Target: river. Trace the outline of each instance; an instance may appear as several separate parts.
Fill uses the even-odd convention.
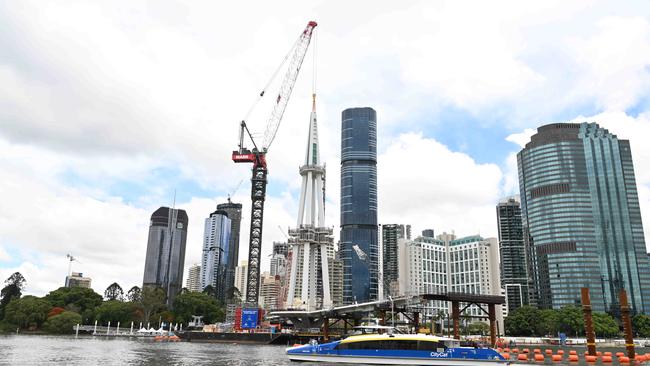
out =
[[[226,365],[230,366],[267,365],[271,366],[284,365],[304,366],[309,365],[324,365],[307,363],[293,364],[285,357],[283,346],[177,342],[155,342],[150,339],[107,339],[102,337],[80,336],[76,339],[72,336],[19,335],[0,336],[0,365],[192,365]],[[528,363],[533,364],[559,365],[547,359],[545,363]],[[621,351],[621,349],[598,349],[602,351]],[[583,361],[571,365],[587,365]],[[644,348],[640,352],[650,352],[650,349]],[[605,365],[618,365],[616,362]],[[594,365],[602,365],[600,361]],[[579,352],[584,352],[580,347]]]

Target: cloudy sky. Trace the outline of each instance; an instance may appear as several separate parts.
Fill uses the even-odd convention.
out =
[[[597,121],[622,138],[631,139],[646,235],[650,238],[650,49],[650,5],[643,1],[610,2],[588,1],[500,2],[430,1],[251,1],[231,2],[207,1],[0,1],[0,280],[19,270],[27,279],[27,293],[42,295],[62,285],[68,268],[66,252],[80,259],[72,267],[93,279],[93,288],[100,293],[115,280],[125,288],[141,284],[150,214],[160,205],[171,205],[176,190],[176,205],[190,214],[186,267],[200,259],[203,219],[243,181],[233,198],[245,206],[240,259],[247,259],[250,166],[232,164],[229,154],[237,145],[237,125],[309,19],[318,21],[316,49],[318,108],[323,160],[327,163],[327,224],[338,228],[340,112],[347,107],[371,106],[378,111],[379,222],[412,224],[416,232],[426,228],[466,235],[497,236],[495,206],[500,198],[518,192],[515,155],[538,125],[562,121]],[[281,230],[295,224],[300,181],[298,171],[306,141],[314,60],[310,51],[268,159],[270,171],[265,221],[263,270],[267,267],[271,241],[284,239]],[[270,111],[263,102],[248,122],[260,135]]]

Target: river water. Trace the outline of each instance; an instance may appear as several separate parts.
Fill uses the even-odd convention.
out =
[[[193,365],[226,365],[230,366],[267,365],[271,366],[284,365],[304,366],[324,364],[292,363],[286,358],[284,346],[179,342],[155,342],[150,339],[106,339],[102,337],[81,336],[77,339],[73,336],[16,335],[0,336],[0,365]],[[559,365],[547,359],[545,363],[528,363],[533,364]],[[645,348],[637,350],[642,353],[650,352],[650,349]],[[623,351],[620,349],[598,349],[602,351]],[[583,361],[571,365],[587,365]],[[583,349],[579,348],[577,352],[582,353]],[[605,365],[618,365],[616,362]],[[600,361],[594,365],[602,365]]]

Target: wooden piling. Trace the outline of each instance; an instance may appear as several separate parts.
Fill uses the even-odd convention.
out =
[[[627,354],[630,360],[634,360],[635,356],[634,343],[633,339],[631,322],[630,315],[630,310],[627,295],[625,289],[621,289],[619,294],[621,314],[624,327],[625,338]]]
[[[591,356],[596,356],[595,336],[594,327],[593,329],[592,310],[590,300],[589,288],[581,288],[581,293],[582,303],[584,318],[584,324],[587,341],[588,354]]]

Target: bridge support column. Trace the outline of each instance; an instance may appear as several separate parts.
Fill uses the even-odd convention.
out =
[[[495,304],[490,303],[489,305],[488,303],[488,313],[490,329],[490,345],[491,347],[495,347],[496,341],[496,317]]]
[[[324,343],[329,341],[329,318],[327,317],[324,318],[323,329],[324,338],[323,336]]]
[[[413,312],[413,321],[414,333],[418,333],[419,327],[419,317],[420,313],[418,312]]]
[[[460,339],[459,328],[459,319],[460,315],[459,302],[457,301],[452,301],[452,310],[453,332],[453,338],[458,339]]]

